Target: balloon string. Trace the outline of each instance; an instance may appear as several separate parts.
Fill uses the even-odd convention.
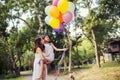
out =
[[[63,51],[62,56],[58,64],[58,68],[55,74],[55,79],[53,80],[57,80],[57,79],[60,73],[60,68],[65,56],[65,51]],[[66,34],[65,29],[66,28],[63,28],[63,31],[64,39],[66,39],[65,32]],[[66,47],[66,43],[63,47],[64,49]],[[63,24],[65,27],[64,23]]]

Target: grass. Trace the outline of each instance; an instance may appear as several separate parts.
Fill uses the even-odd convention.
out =
[[[87,65],[81,66],[81,67],[76,69],[72,69],[73,73],[74,77],[75,75],[75,80],[120,80],[120,63],[118,62],[106,62],[108,63],[103,63],[101,64],[101,68],[97,68],[95,65],[91,65],[85,66]],[[65,74],[66,72],[63,71],[63,73],[62,71],[59,77],[60,80],[70,80],[69,75],[69,73]]]
[[[112,62],[107,62],[103,64],[101,64],[102,69],[103,68],[110,67],[119,67],[120,66],[120,62],[116,62],[114,61]]]
[[[21,71],[20,73],[21,75],[32,74],[32,71],[30,70],[28,71]]]
[[[102,67],[101,68],[93,67],[89,69],[87,69],[81,72],[79,71],[75,72],[75,74],[76,80],[120,80],[120,63],[116,62],[109,62],[107,63],[101,64]]]
[[[12,74],[7,75],[6,74],[5,79],[2,79],[3,80],[24,80],[23,75],[30,74],[32,74],[32,71],[22,71],[20,72],[21,76],[20,77],[16,77]],[[14,78],[13,79],[13,77],[14,77]],[[1,79],[0,79],[0,80],[1,80]]]
[[[7,79],[1,79],[4,80],[24,80],[22,76],[20,76],[20,77]]]

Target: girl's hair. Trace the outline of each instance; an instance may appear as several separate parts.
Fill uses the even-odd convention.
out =
[[[44,34],[42,38],[44,39],[47,35],[49,38],[50,38],[48,34]]]
[[[36,49],[39,47],[43,52],[45,48],[44,44],[41,43],[42,38],[40,37],[39,37],[35,39],[34,42],[34,53],[36,53]]]
[[[48,34],[44,34],[42,38],[43,38],[44,40],[47,35],[49,38],[49,43],[51,43],[51,39],[50,36]]]

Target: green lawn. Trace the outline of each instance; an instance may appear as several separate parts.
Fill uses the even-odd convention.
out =
[[[79,71],[75,72],[76,76],[75,74],[76,80],[120,80],[120,63],[116,62],[109,62],[101,64],[101,68],[98,68],[93,66],[92,68],[84,70],[81,72]]]
[[[2,79],[5,80],[24,80],[22,76],[20,76],[20,77],[7,79]]]

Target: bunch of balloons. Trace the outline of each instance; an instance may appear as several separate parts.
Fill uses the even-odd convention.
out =
[[[50,25],[55,31],[61,31],[63,28],[63,23],[67,23],[66,24],[70,23],[70,22],[74,17],[74,13],[75,7],[73,3],[72,2],[68,2],[68,0],[53,0],[53,1],[52,5],[50,5],[45,8],[45,12],[47,15],[45,18],[45,20],[46,24]]]

